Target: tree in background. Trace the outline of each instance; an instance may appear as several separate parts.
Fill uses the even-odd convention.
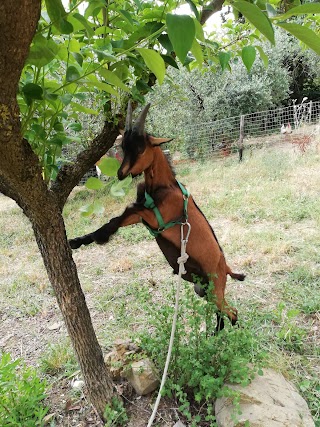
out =
[[[312,14],[320,12],[319,4],[306,4],[291,8],[287,4],[280,15],[261,1],[258,6],[243,0],[236,1],[233,5],[243,16],[247,24],[246,35],[238,34],[238,41],[247,40],[241,49],[236,51],[233,44],[218,43],[203,34],[202,26],[211,15],[221,9],[224,1],[174,1],[156,2],[91,0],[87,2],[70,0],[68,11],[60,0],[2,0],[0,7],[0,191],[17,202],[31,223],[40,252],[77,356],[91,401],[101,416],[114,393],[110,376],[104,363],[102,352],[96,337],[67,239],[62,210],[71,191],[85,173],[112,145],[123,123],[124,106],[130,97],[137,103],[144,102],[144,96],[156,82],[163,83],[167,67],[200,66],[204,63],[217,64],[223,69],[228,68],[231,54],[240,55],[249,71],[254,61],[249,34],[259,39],[264,37],[274,44],[274,25],[283,27],[320,54],[319,36],[307,26],[317,22],[318,18]],[[82,130],[83,115],[98,115],[104,111],[104,121],[101,128],[83,150],[78,153],[73,162],[58,168],[63,147],[82,138],[75,135]],[[178,5],[189,4],[192,10],[189,15],[172,14]],[[305,25],[297,28],[290,21],[291,15],[305,15]],[[114,176],[114,164],[106,163],[105,172]]]
[[[319,59],[315,52],[303,48],[298,40],[280,28],[274,32],[276,36],[276,45],[272,46],[265,42],[256,45],[263,53],[260,58],[256,58],[249,72],[238,56],[229,61],[230,69],[221,70],[220,64],[214,67],[204,66],[200,69],[171,69],[167,74],[164,84],[155,86],[153,91],[148,96],[148,100],[155,106],[150,113],[153,129],[166,135],[176,135],[176,129],[182,129],[196,119],[199,124],[226,118],[289,105],[293,102],[300,103],[305,96],[312,100],[318,100],[320,91],[319,76],[320,70],[318,65]],[[229,38],[233,34],[229,29]],[[170,116],[175,119],[170,121]]]

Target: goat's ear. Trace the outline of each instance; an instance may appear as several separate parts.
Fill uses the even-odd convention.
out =
[[[173,138],[157,138],[150,135],[148,137],[150,142],[152,146],[158,146],[164,143],[165,143],[169,142],[173,140]]]

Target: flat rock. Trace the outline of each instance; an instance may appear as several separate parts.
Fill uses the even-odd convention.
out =
[[[232,417],[234,410],[231,398],[218,398],[215,404],[215,413],[218,427],[237,427],[244,426],[248,420],[250,427],[315,427],[315,425],[306,402],[299,394],[294,386],[284,378],[282,374],[278,373],[271,369],[264,369],[264,376],[257,375],[249,385],[245,387],[238,385],[227,385],[231,388],[240,392],[240,406],[241,414],[236,416],[236,422]]]

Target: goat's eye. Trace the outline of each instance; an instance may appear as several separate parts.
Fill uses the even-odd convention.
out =
[[[138,144],[137,149],[138,154],[142,154],[145,150],[145,148],[144,144]]]

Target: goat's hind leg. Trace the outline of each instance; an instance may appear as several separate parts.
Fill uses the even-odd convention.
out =
[[[219,333],[220,331],[224,329],[224,321],[223,314],[219,311],[218,310],[216,314],[217,320],[217,324],[215,330],[215,335]]]
[[[216,333],[223,329],[224,325],[223,314],[226,313],[233,327],[236,325],[238,320],[237,310],[233,307],[229,306],[224,296],[225,292],[226,281],[226,276],[222,275],[225,279],[222,279],[217,275],[213,282],[214,282],[214,286],[212,290],[215,299],[215,303],[218,309],[217,316],[217,322]]]

